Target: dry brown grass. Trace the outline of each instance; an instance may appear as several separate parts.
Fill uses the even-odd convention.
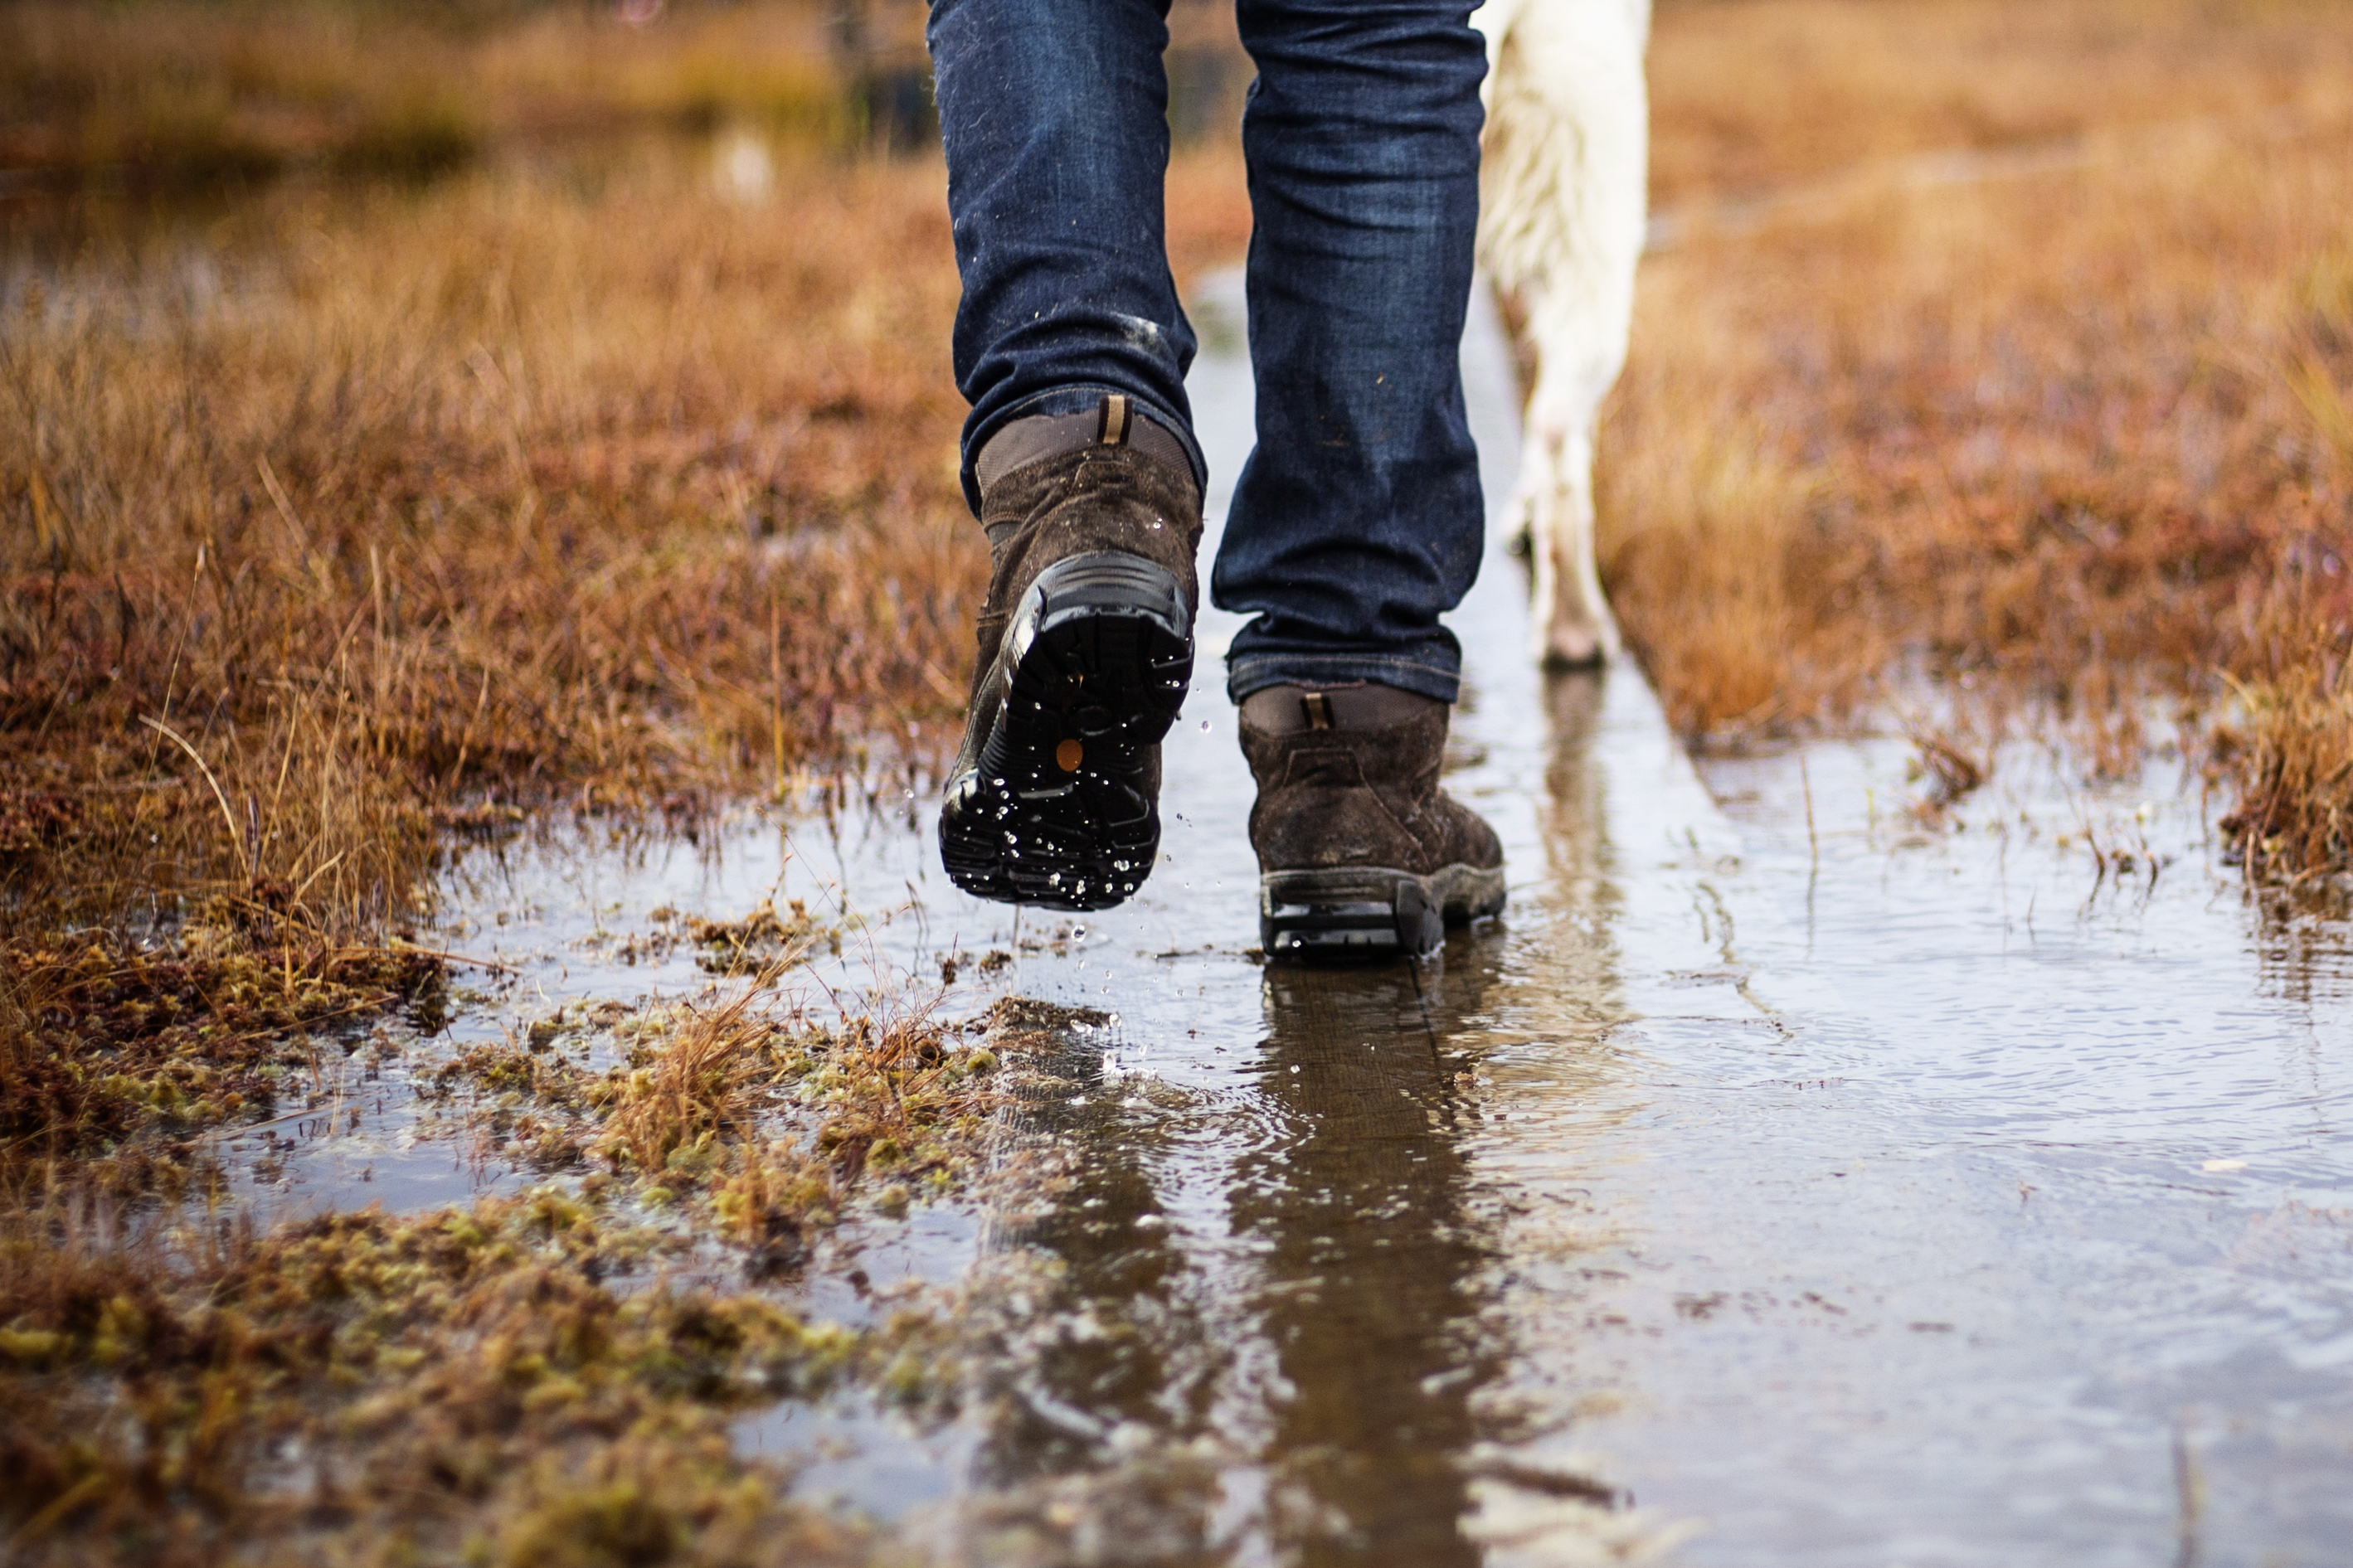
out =
[[[1166,186],[1168,249],[1173,271],[1181,289],[1189,289],[1205,271],[1237,265],[1245,256],[1252,225],[1239,137],[1181,150],[1173,154]]]
[[[828,1000],[842,1016],[819,1017],[779,994],[781,963],[706,998],[639,1015],[608,1003],[609,1019],[544,1020],[520,1040],[480,1047],[437,1068],[427,1097],[446,1104],[470,1089],[472,1142],[543,1171],[581,1170],[599,1192],[617,1180],[649,1206],[680,1211],[717,1240],[746,1248],[748,1268],[763,1278],[797,1268],[817,1236],[838,1223],[861,1192],[885,1215],[955,1189],[979,1161],[990,1117],[1003,1101],[993,1043],[972,1047],[934,1013],[939,999],[887,987],[879,997]],[[612,1031],[624,1059],[601,1074],[571,1063],[554,1048],[566,1028]]]
[[[4,613],[9,728],[42,731],[42,752],[91,731],[124,736],[104,760],[138,775],[196,760],[131,721],[146,714],[176,725],[229,784],[275,780],[286,760],[351,749],[439,800],[607,778],[642,800],[737,767],[763,772],[944,707],[962,629],[954,591],[976,556],[953,486],[955,405],[940,331],[955,295],[935,174],[922,167],[787,165],[772,205],[746,211],[703,189],[692,163],[623,176],[585,196],[563,183],[482,175],[418,196],[282,194],[227,226],[195,256],[171,240],[26,288],[0,369],[20,417],[5,426],[13,593]],[[230,752],[223,730],[271,742]]]
[[[2348,682],[2343,648],[2244,692],[2244,718],[2226,732],[2224,754],[2244,784],[2241,801],[2221,825],[2250,877],[2294,884],[2353,864],[2353,682]]]
[[[782,788],[876,744],[922,760],[953,738],[983,554],[954,483],[957,401],[945,358],[955,287],[937,160],[847,163],[796,153],[787,135],[765,198],[723,189],[688,142],[606,159],[593,175],[488,168],[420,190],[279,184],[202,226],[170,222],[19,255],[0,357],[0,873],[26,938],[64,921],[115,926],[111,947],[172,934],[194,900],[266,904],[299,943],[269,952],[288,992],[322,979],[319,956],[372,953],[417,912],[442,836],[512,820],[521,805],[692,809],[716,794]],[[323,6],[16,10],[5,25],[42,35],[31,68],[74,102],[74,68],[144,79],[163,52],[241,102],[264,103],[301,68],[332,79],[383,52],[400,69],[521,84],[486,96],[562,128],[552,83],[609,99],[632,58],[673,84],[701,51],[739,71],[816,69],[796,6],[689,14],[638,56],[606,22],[534,12],[469,37],[389,13]],[[1179,262],[1206,265],[1247,237],[1230,148],[1184,155],[1171,186]],[[66,1050],[54,1034],[16,1034],[10,1059],[67,1063],[94,1081],[141,1075],[100,1037]],[[15,969],[54,1013],[91,961],[29,948]],[[113,1140],[156,1122],[120,1105],[73,1122]],[[10,1069],[0,1097],[29,1105],[49,1091]],[[576,53],[618,49],[575,80]]]
[[[629,152],[583,174],[503,165],[402,191],[275,186],[211,221],[50,252],[9,276],[0,353],[0,1496],[12,1560],[83,1562],[458,1553],[500,1563],[826,1560],[859,1543],[778,1501],[779,1481],[728,1452],[728,1412],[802,1386],[853,1352],[755,1300],[607,1287],[655,1244],[576,1203],[545,1196],[409,1219],[345,1215],[262,1237],[124,1243],[55,1194],[179,1185],[195,1132],[259,1110],[322,1024],[432,993],[438,964],[399,945],[444,836],[555,805],[651,810],[786,785],[874,746],[925,756],[954,732],[982,549],[956,493],[945,330],[955,295],[936,162],[850,164],[792,153],[833,135],[804,8],[690,11],[648,43],[576,12],[516,10],[458,33],[412,9],[21,5],[0,12],[1,141],[51,169],[406,165],[382,148],[476,147],[638,121],[763,121],[786,150],[765,202],[722,195],[694,148]],[[2148,699],[2165,693],[2231,719],[2218,752],[2243,783],[2232,828],[2253,871],[2303,877],[2353,854],[2345,534],[2353,484],[2353,32],[2329,9],[2164,0],[1763,0],[1663,8],[1653,58],[1661,205],[1711,201],[1646,271],[1635,355],[1604,436],[1606,569],[1633,641],[1686,731],[1732,740],[1868,715],[1883,679],[1926,673],[1994,710],[2061,715],[2107,767],[2129,763]],[[731,1265],[788,1272],[862,1188],[886,1212],[964,1173],[996,1092],[993,1058],[904,1005],[825,1027],[758,1015],[745,996],[673,1017],[607,1075],[515,1041],[448,1065],[518,1151],[680,1216]],[[1231,146],[1185,153],[1170,176],[1170,250],[1180,278],[1239,258],[1249,219]],[[1909,154],[2074,139],[2079,165],[1926,190]],[[773,912],[703,942],[724,966],[798,942]],[[1973,755],[1930,753],[1947,800],[1981,776]],[[1793,205],[1722,205],[1795,187]]]
[[[1633,356],[1603,439],[1605,576],[1679,726],[1704,736],[1736,737],[1840,721],[1898,671],[1919,671],[2073,724],[2098,765],[2129,766],[2149,699],[2169,693],[2210,710],[2225,695],[2221,679],[2306,681],[2308,651],[2342,645],[2353,617],[2344,568],[2353,356],[2345,280],[2353,213],[2353,26],[2312,8],[2191,6],[2116,6],[1767,3],[1662,13],[1657,49],[1662,187],[1722,191],[1848,159],[1912,149],[1974,123],[1963,145],[2072,133],[2082,145],[2072,165],[1926,187],[1903,164],[1883,164],[1785,205],[1703,212],[1645,268]]]
[[[408,193],[279,188],[212,227],[87,248],[16,283],[0,367],[14,417],[0,425],[2,858],[25,921],[177,916],[206,897],[272,910],[281,989],[329,980],[322,955],[372,952],[414,908],[441,829],[559,799],[641,807],[776,783],[881,735],[936,745],[952,725],[978,550],[950,479],[957,408],[944,355],[954,291],[936,166],[785,160],[765,205],[730,202],[685,151],[611,162],[592,180],[501,171]],[[1661,203],[1806,186],[1813,202],[1697,223],[1647,270],[1636,353],[1605,441],[1606,568],[1637,647],[1686,731],[1725,738],[1840,721],[1898,666],[1962,677],[2073,713],[2112,765],[2128,763],[2147,693],[2296,679],[2311,625],[2334,625],[2348,440],[2346,28],[2310,7],[1767,0],[1663,10],[1653,56]],[[135,84],[196,81],[307,157],[366,91],[400,98],[403,70],[463,83],[514,135],[753,103],[754,87],[681,89],[699,73],[822,70],[807,10],[687,11],[644,37],[567,12],[517,12],[456,34],[436,18],[347,7],[156,9],[14,8],[26,125],[71,142]],[[1180,154],[1169,184],[1171,254],[1182,277],[1237,257],[1249,226],[1231,145]],[[1971,186],[1913,189],[1903,153],[2076,139],[2084,166]],[[18,1020],[87,979],[88,956],[16,963]],[[87,1081],[126,1076],[90,1040]],[[18,1034],[17,1059],[73,1055]]]
[[[953,722],[968,637],[964,596],[982,557],[953,481],[956,402],[944,347],[955,289],[935,166],[784,163],[767,203],[729,201],[685,153],[631,165],[588,192],[554,177],[478,174],[417,194],[279,189],[201,236],[169,231],[19,279],[0,357],[0,778],[9,801],[0,854],[23,937],[55,921],[174,920],[190,898],[265,899],[322,950],[370,946],[417,905],[440,826],[502,817],[510,803],[676,807],[721,790],[786,787],[797,771],[883,742],[924,755]]]
[[[1651,59],[1653,199],[1662,208],[1782,190],[1924,154],[2042,144],[2203,118],[2232,125],[2281,111],[2291,117],[2341,109],[2353,60],[2353,29],[2334,0],[1658,0]]]
[[[644,1065],[615,1076],[600,1098],[606,1115],[598,1151],[624,1168],[650,1178],[709,1168],[719,1155],[718,1140],[739,1145],[751,1134],[763,1089],[779,1072],[772,1028],[751,1011],[757,990],[747,986],[716,1007],[693,1010]]]

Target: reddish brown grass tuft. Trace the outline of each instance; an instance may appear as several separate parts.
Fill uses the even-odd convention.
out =
[[[2297,668],[2284,679],[2247,689],[2243,720],[2229,732],[2226,753],[2244,784],[2238,806],[2220,824],[2251,877],[2283,877],[2290,882],[2353,867],[2353,692],[2341,652],[2324,663]]]

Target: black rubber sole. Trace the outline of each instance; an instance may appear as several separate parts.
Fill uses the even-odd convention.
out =
[[[1261,876],[1261,945],[1267,955],[1313,962],[1356,962],[1428,955],[1442,943],[1446,927],[1501,912],[1505,901],[1504,869],[1455,865],[1424,876],[1386,867],[1273,872]]]
[[[976,767],[951,778],[938,831],[944,865],[955,885],[981,899],[1078,910],[1114,907],[1139,889],[1157,858],[1159,834],[1154,748],[1166,733],[1185,700],[1192,667],[1191,609],[1175,575],[1138,557],[1116,552],[1067,557],[1040,573],[1009,618],[994,673],[1001,700]]]

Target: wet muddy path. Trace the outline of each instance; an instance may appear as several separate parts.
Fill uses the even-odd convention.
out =
[[[980,906],[949,889],[932,857],[929,800],[908,798],[785,826],[748,815],[698,844],[557,838],[472,856],[452,874],[443,944],[498,961],[436,1049],[706,984],[691,947],[664,939],[678,911],[734,918],[773,894],[845,921],[842,947],[807,983],[904,988],[956,963],[951,1012],[1016,993],[1113,1015],[1079,1030],[1007,1138],[1060,1149],[1071,1178],[1043,1205],[983,1195],[852,1220],[809,1271],[804,1305],[857,1321],[919,1285],[970,1302],[976,1393],[952,1424],[922,1429],[856,1404],[783,1407],[744,1426],[743,1442],[806,1462],[801,1488],[882,1519],[941,1563],[1572,1563],[1645,1555],[1700,1564],[2331,1563],[2353,1533],[2353,1150],[2339,1127],[2353,1064],[2353,967],[2332,928],[2266,925],[2217,862],[2196,788],[2162,762],[2132,787],[2087,792],[2062,760],[2014,744],[1985,790],[1924,824],[1900,739],[1692,764],[1634,672],[1545,681],[1523,658],[1522,574],[1498,546],[1459,623],[1472,673],[1451,784],[1495,821],[1511,857],[1511,910],[1419,969],[1295,973],[1258,962],[1245,772],[1211,658],[1167,751],[1166,861],[1130,907],[1080,921]],[[431,1053],[410,1050],[354,1077],[348,1111],[243,1134],[248,1188],[269,1205],[437,1203],[534,1179],[445,1133],[405,1088]],[[1196,405],[1216,473],[1230,482],[1250,435],[1237,288],[1205,296]],[[1515,457],[1509,374],[1491,322],[1479,324],[1467,354],[1491,496],[1504,495]],[[1234,626],[1207,614],[1208,654]]]

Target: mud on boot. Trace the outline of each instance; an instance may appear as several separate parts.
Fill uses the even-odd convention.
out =
[[[1261,868],[1261,932],[1270,957],[1339,960],[1424,955],[1440,945],[1446,927],[1501,912],[1505,896],[1501,843],[1485,821],[1439,788],[1449,705],[1397,689],[1367,685],[1319,689],[1283,685],[1253,693],[1241,707],[1241,744],[1260,790],[1249,826]]]
[[[993,560],[963,745],[951,770],[939,830],[943,861],[952,882],[979,898],[1074,910],[1108,909],[1134,894],[1158,857],[1159,743],[1181,710],[1190,679],[1200,502],[1187,458],[1173,436],[1135,414],[1128,399],[1113,395],[1092,414],[1018,421],[991,440],[978,465]]]

